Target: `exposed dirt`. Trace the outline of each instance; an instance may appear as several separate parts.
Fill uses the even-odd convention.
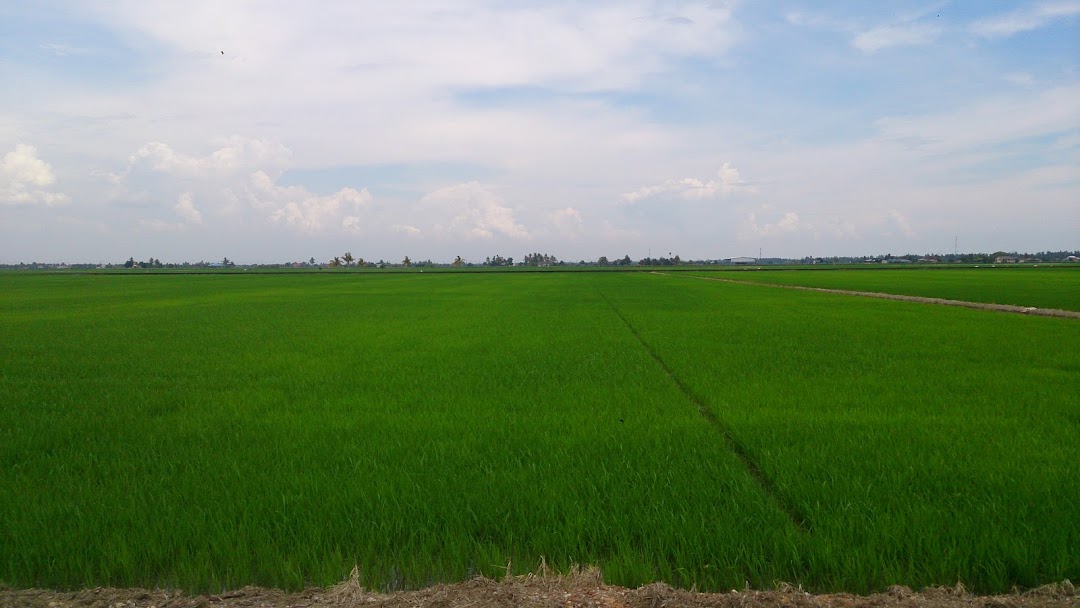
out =
[[[311,589],[292,594],[272,589],[249,587],[217,595],[192,595],[159,590],[98,588],[72,592],[0,589],[0,608],[209,608],[430,607],[535,607],[584,608],[741,607],[749,608],[806,607],[852,608],[857,607],[923,607],[968,608],[975,607],[1080,608],[1080,593],[1069,581],[1005,595],[983,596],[970,594],[961,585],[954,588],[936,588],[915,592],[905,587],[893,587],[884,593],[865,596],[842,594],[813,595],[792,587],[783,586],[771,591],[742,590],[725,593],[703,593],[674,589],[662,583],[656,583],[635,589],[606,585],[597,570],[583,570],[564,575],[545,574],[510,577],[499,581],[483,578],[419,590],[384,594],[365,590],[358,584],[356,574],[348,581],[328,589]]]
[[[1029,315],[1080,319],[1080,312],[1076,311],[1057,309],[1045,309],[1012,305],[976,302],[917,296],[861,291],[814,287],[774,283],[757,282],[715,277],[704,277],[691,275],[681,277],[713,281],[807,291],[895,300],[953,306]],[[655,274],[663,274],[667,276],[678,276],[671,273],[655,272]]]

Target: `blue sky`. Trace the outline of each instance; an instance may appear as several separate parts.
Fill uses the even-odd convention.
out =
[[[165,2],[122,0],[106,3],[47,1],[0,6],[0,262],[234,259],[245,263],[324,259],[347,252],[370,259],[473,259],[538,251],[573,260],[673,251],[687,258],[898,254],[967,251],[1079,249],[1080,236],[1080,0],[1021,2],[436,2],[378,3],[356,2]]]

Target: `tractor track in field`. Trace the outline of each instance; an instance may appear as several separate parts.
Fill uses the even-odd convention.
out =
[[[768,474],[764,471],[751,452],[738,438],[732,429],[718,417],[716,413],[683,382],[675,372],[642,337],[631,323],[614,304],[601,292],[600,297],[604,300],[656,364],[660,367],[688,401],[693,404],[704,419],[719,431],[729,449],[734,453],[743,464],[751,477],[776,504],[798,530],[804,533],[810,533],[812,528],[809,519],[793,501],[783,494]]]
[[[939,298],[864,291],[838,289],[740,280],[736,279],[690,275],[679,275],[672,273],[654,271],[651,274],[673,277],[695,279],[745,285],[751,285],[853,296],[950,306],[1034,316],[1080,319],[1080,311],[1030,307]]]

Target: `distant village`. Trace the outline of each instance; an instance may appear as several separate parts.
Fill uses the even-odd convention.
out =
[[[412,260],[407,256],[399,261],[372,261],[354,257],[348,252],[321,262],[312,257],[307,260],[256,264],[239,264],[226,257],[220,261],[176,262],[165,262],[153,257],[138,262],[134,257],[118,263],[66,263],[22,262],[15,264],[0,264],[1,270],[118,270],[167,269],[182,270],[252,268],[267,269],[402,268],[566,267],[752,266],[887,264],[929,265],[940,264],[995,264],[1080,263],[1080,250],[1074,251],[1044,251],[1036,253],[1000,252],[990,253],[916,254],[899,255],[814,257],[792,258],[768,257],[737,257],[701,260],[684,259],[677,255],[668,257],[633,259],[628,256],[610,258],[602,256],[595,260],[563,260],[551,254],[531,253],[517,259],[497,255],[478,260],[465,259],[459,256],[452,261]]]

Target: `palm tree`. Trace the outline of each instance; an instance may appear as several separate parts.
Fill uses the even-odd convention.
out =
[[[335,256],[329,263],[329,267],[335,268],[340,267],[342,262],[340,258],[340,257]]]
[[[403,266],[408,267],[412,266],[411,265],[411,261],[407,255],[403,260],[402,262]]]
[[[464,262],[461,256],[456,256],[456,258],[453,263],[453,266],[457,267],[461,267],[462,266]]]
[[[351,264],[354,259],[351,253],[352,252],[347,252],[341,257],[344,261],[346,266],[352,265]]]

